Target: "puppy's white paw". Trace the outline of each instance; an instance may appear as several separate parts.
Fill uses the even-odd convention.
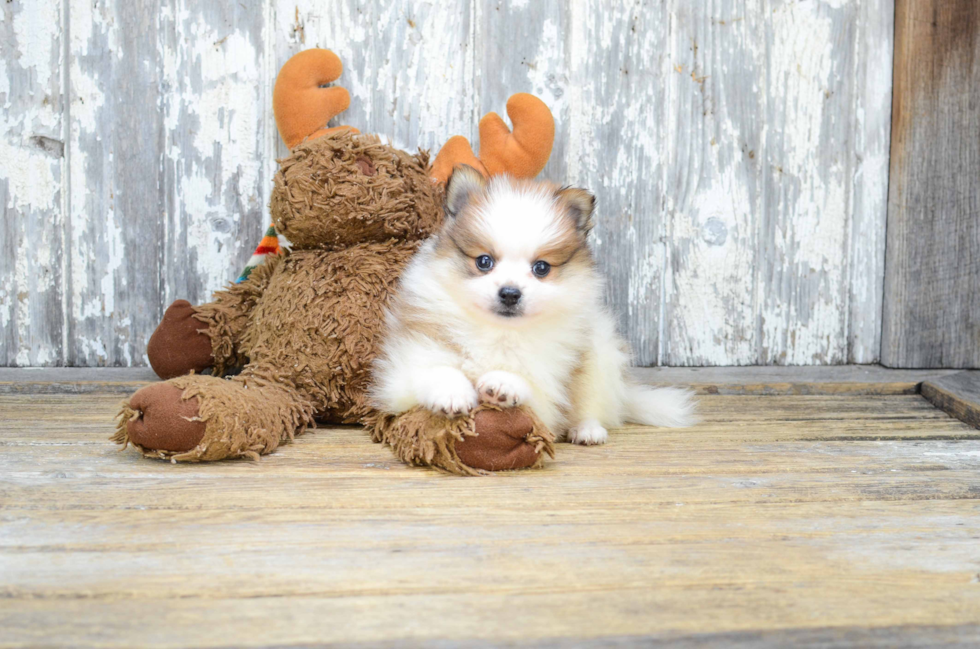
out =
[[[478,405],[478,394],[470,382],[461,372],[445,372],[430,384],[420,398],[421,404],[430,411],[451,416],[459,416],[467,414]]]
[[[581,422],[569,430],[567,436],[569,442],[584,445],[597,445],[605,443],[608,437],[608,432],[596,419],[588,419]]]
[[[481,376],[477,383],[477,387],[480,402],[493,404],[506,407],[514,407],[526,402],[531,398],[531,387],[523,378],[512,373],[504,371],[491,371]]]

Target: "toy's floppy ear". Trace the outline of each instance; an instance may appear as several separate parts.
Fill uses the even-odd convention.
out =
[[[464,164],[456,166],[453,170],[447,182],[445,205],[446,214],[450,217],[455,217],[475,195],[483,192],[486,187],[486,180],[482,173],[473,167]]]
[[[587,233],[592,229],[594,224],[592,217],[595,205],[595,197],[587,191],[583,189],[568,187],[564,187],[556,192],[556,199],[566,212],[575,222],[577,229]]]
[[[507,103],[507,112],[514,126],[513,133],[497,113],[489,113],[480,120],[480,157],[475,156],[467,140],[461,136],[455,136],[447,141],[436,157],[431,172],[433,180],[440,183],[446,182],[456,164],[466,164],[478,170],[487,177],[507,173],[518,178],[533,178],[545,167],[552,150],[555,130],[553,117],[545,104],[535,96],[523,92],[511,96]]]
[[[292,148],[307,138],[315,138],[330,132],[345,129],[357,132],[353,127],[343,126],[329,129],[325,128],[329,120],[349,107],[350,98],[346,89],[339,87],[320,87],[339,78],[343,70],[342,62],[332,51],[324,49],[310,49],[297,53],[282,66],[276,80],[273,93],[273,108],[279,134],[288,147]]]

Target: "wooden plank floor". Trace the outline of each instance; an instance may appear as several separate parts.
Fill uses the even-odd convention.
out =
[[[466,644],[631,644],[641,638],[694,646],[976,645],[980,640],[980,431],[947,416],[918,395],[702,396],[703,424],[685,431],[632,427],[614,432],[603,448],[559,447],[557,460],[539,471],[466,479],[403,466],[358,428],[320,429],[261,461],[177,466],[119,451],[107,441],[119,393],[41,394],[9,391],[0,401],[0,646],[282,646],[329,643]]]

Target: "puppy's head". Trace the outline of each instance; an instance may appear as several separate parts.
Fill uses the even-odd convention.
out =
[[[593,196],[584,190],[501,176],[488,181],[473,168],[462,165],[455,169],[447,184],[445,206],[446,218],[436,243],[436,255],[450,263],[449,286],[455,299],[471,310],[491,318],[508,321],[516,325],[543,315],[557,315],[577,307],[592,285],[593,263],[587,242],[595,201]]]

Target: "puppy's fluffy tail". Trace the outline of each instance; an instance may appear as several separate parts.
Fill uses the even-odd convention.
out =
[[[652,388],[647,386],[629,385],[627,389],[626,420],[632,423],[664,427],[686,427],[697,423],[696,405],[693,391],[671,387]]]

